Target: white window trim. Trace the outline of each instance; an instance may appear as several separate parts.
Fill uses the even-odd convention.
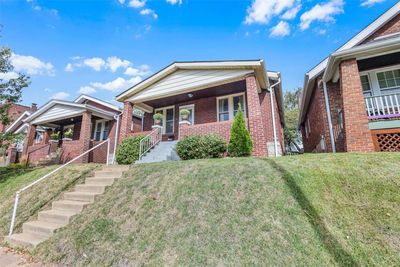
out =
[[[100,140],[98,141],[102,141],[104,139],[104,135],[105,123],[110,121],[106,119],[102,119],[100,120],[96,120],[95,122],[95,126],[93,138],[95,141],[96,137],[96,133],[98,129],[98,123],[101,123],[100,136]],[[110,133],[110,128],[109,131]]]
[[[173,134],[175,130],[175,107],[173,104],[172,106],[168,106],[160,108],[158,108],[154,110],[154,114],[158,112],[156,111],[163,111],[162,129],[162,134]],[[168,109],[173,109],[173,123],[172,127],[173,131],[172,133],[166,133],[166,110]]]
[[[192,111],[193,121],[192,123],[194,126],[195,122],[195,104],[189,104],[191,105],[187,105],[179,106],[179,121],[181,121],[181,117],[180,113],[181,109],[191,109]]]
[[[386,67],[377,68],[365,71],[360,72],[359,74],[360,76],[367,75],[369,75],[368,76],[370,80],[371,92],[372,96],[379,96],[386,93],[384,92],[387,90],[391,90],[396,89],[398,88],[400,93],[400,87],[393,87],[389,88],[381,89],[380,88],[377,76],[377,72],[378,73],[400,69],[400,64]]]
[[[229,119],[228,121],[232,121],[234,118],[233,101],[233,97],[239,96],[243,96],[243,101],[244,107],[242,107],[242,110],[245,117],[246,117],[246,109],[247,109],[245,93],[244,92],[240,93],[221,96],[216,98],[217,104],[217,119],[218,123],[220,121],[219,114],[219,100],[222,99],[228,99],[228,103]]]

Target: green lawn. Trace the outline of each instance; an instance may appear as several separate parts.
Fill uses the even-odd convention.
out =
[[[400,264],[400,154],[331,154],[294,156],[274,159],[255,159],[251,158],[203,160],[136,165],[125,177],[120,179],[69,225],[35,250],[33,256],[44,261],[67,265],[81,265],[102,266],[106,265],[195,266],[249,266],[367,266],[395,266]]]
[[[69,166],[57,173],[27,190],[21,193],[16,220],[15,227],[16,232],[20,231],[22,224],[30,218],[34,218],[40,210],[47,208],[53,200],[59,197],[62,192],[68,189],[78,182],[82,181],[88,173],[99,165],[88,164],[86,165],[73,165]],[[0,167],[0,238],[8,234],[11,215],[16,191],[45,175],[59,166],[48,166],[50,167],[30,168],[12,168]]]

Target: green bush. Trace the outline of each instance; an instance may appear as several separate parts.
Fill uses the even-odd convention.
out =
[[[140,140],[144,137],[142,136],[138,136],[134,137],[130,137],[123,140],[119,146],[117,150],[116,157],[116,161],[120,164],[131,164],[135,162],[135,161],[139,159],[139,148]]]
[[[253,148],[253,143],[245,122],[244,118],[243,113],[239,105],[239,109],[236,115],[231,129],[230,136],[230,141],[228,147],[228,152],[230,156],[235,157],[239,157],[250,156]]]
[[[226,151],[226,142],[221,136],[217,135],[190,135],[192,136],[187,136],[182,140],[177,143],[176,149],[177,153],[182,160],[199,159],[214,158],[218,158],[223,157],[223,155]]]

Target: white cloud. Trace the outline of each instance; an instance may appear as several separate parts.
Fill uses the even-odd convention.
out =
[[[82,86],[81,88],[80,86],[79,93],[84,94],[88,94],[86,95],[92,94],[96,92],[96,89],[92,87],[88,86]]]
[[[67,72],[73,72],[74,68],[73,70],[73,65],[70,63],[68,63],[65,68],[64,70]]]
[[[120,4],[124,4],[125,2],[125,0],[118,0]]]
[[[301,4],[299,2],[298,4],[294,6],[294,7],[287,10],[281,17],[283,19],[289,20],[294,19],[297,15],[301,8]]]
[[[0,73],[0,78],[1,80],[5,80],[7,81],[12,79],[16,79],[20,76],[15,72],[9,72],[5,73]]]
[[[140,11],[141,16],[142,15],[152,15],[155,20],[156,18],[157,20],[158,16],[155,12],[154,10],[147,8]]]
[[[371,7],[376,4],[379,3],[381,3],[385,1],[386,0],[364,0],[363,2],[362,0],[361,6],[366,7]]]
[[[146,3],[146,0],[133,0],[129,1],[128,5],[129,7],[138,8],[144,7]]]
[[[280,21],[276,26],[271,29],[270,36],[273,37],[282,37],[286,36],[290,34],[290,27],[288,23],[284,21]]]
[[[278,16],[284,12],[292,9],[298,5],[300,0],[254,0],[251,5],[247,10],[247,15],[245,19],[245,23],[248,24],[258,23],[261,24],[267,24],[274,16]]]
[[[344,5],[344,1],[342,0],[331,0],[322,4],[318,4],[308,11],[302,14],[300,18],[301,22],[300,25],[300,29],[304,31],[305,30],[309,28],[312,22],[316,21],[329,22],[334,22],[335,20],[333,16],[339,14],[344,13],[343,7]]]
[[[127,80],[121,77],[116,78],[116,79],[110,82],[105,83],[95,82],[90,83],[91,86],[97,89],[101,89],[110,91],[115,92],[123,90],[128,88],[136,84],[142,80],[140,76],[136,76],[132,78]]]
[[[69,93],[63,92],[58,92],[54,94],[49,98],[54,99],[63,100],[67,99],[70,95]]]
[[[166,0],[166,2],[173,5],[177,4],[181,5],[182,4],[182,0]]]
[[[108,57],[107,62],[107,66],[111,71],[111,72],[115,73],[117,70],[118,69],[122,67],[122,68],[126,68],[131,65],[131,62],[127,60],[123,60],[115,56],[111,57]]]
[[[14,54],[12,54],[10,60],[11,63],[16,71],[21,71],[25,72],[29,75],[36,75],[43,74],[54,75],[54,67],[51,63],[47,62],[44,62],[37,58],[32,56],[26,56]]]
[[[99,71],[104,67],[106,63],[105,62],[102,58],[96,57],[92,57],[94,58],[89,58],[84,60],[83,63],[85,65],[89,67],[90,67],[96,71]]]
[[[142,65],[137,68],[129,67],[125,70],[124,74],[126,75],[133,76],[145,76],[150,74],[150,67],[147,65]]]

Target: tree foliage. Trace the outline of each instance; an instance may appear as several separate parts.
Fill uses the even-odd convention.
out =
[[[246,126],[243,113],[239,104],[239,109],[236,115],[231,129],[230,136],[230,141],[228,147],[229,156],[236,157],[250,156],[252,151],[253,143],[249,132]]]
[[[11,123],[11,119],[8,115],[8,111],[11,105],[20,101],[22,96],[22,90],[30,84],[29,77],[24,74],[15,72],[10,60],[12,53],[10,49],[5,47],[1,47],[0,50],[0,122],[4,125],[8,125]],[[17,136],[10,134],[0,133],[0,148],[6,148],[12,143],[16,141]]]
[[[299,151],[300,150],[297,144],[301,143],[301,135],[298,129],[299,104],[299,99],[301,95],[302,88],[298,88],[292,91],[287,91],[284,96],[285,123],[285,127],[284,132],[285,143],[289,146],[295,145]]]

